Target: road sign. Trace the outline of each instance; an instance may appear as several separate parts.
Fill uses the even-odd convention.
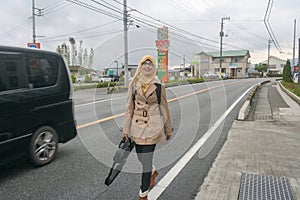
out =
[[[36,48],[40,49],[40,43],[27,43],[27,47],[32,48]]]

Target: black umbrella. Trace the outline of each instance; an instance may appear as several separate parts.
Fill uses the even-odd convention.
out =
[[[118,175],[122,169],[127,160],[127,158],[129,155],[134,146],[134,142],[128,137],[128,141],[124,138],[122,138],[121,143],[120,141],[119,147],[114,156],[113,159],[114,162],[105,181],[105,183],[108,187],[111,184]]]

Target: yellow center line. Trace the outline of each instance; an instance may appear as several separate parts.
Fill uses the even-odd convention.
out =
[[[167,100],[167,102],[170,102],[181,99],[194,95],[199,94],[197,93],[202,93],[211,89],[214,89],[220,87],[237,83],[242,82],[244,81],[238,81],[240,82],[236,82],[224,84],[200,90],[184,95]],[[79,129],[94,125],[100,123],[107,121],[123,116],[126,113],[121,113],[119,114],[118,114],[105,118],[88,123],[81,125],[79,125],[75,128]]]

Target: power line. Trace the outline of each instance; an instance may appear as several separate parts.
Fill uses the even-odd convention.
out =
[[[201,39],[215,43],[220,43],[217,41],[213,40],[203,37],[197,35],[192,33],[179,28],[165,22],[164,22],[161,20],[155,18],[135,9],[128,7],[129,8],[138,13],[147,17],[151,19],[167,26],[170,28],[177,30],[178,30],[185,33]],[[116,2],[122,5],[123,5],[123,4],[116,0],[113,0]],[[133,16],[132,18],[134,18]]]
[[[271,27],[269,23],[269,19],[271,11],[273,4],[273,0],[269,0],[268,3],[267,9],[265,13],[264,19],[264,23],[268,33],[276,48],[280,53],[282,53],[282,49],[281,49],[279,44]]]
[[[117,31],[113,31],[104,33],[96,33],[89,35],[82,35],[77,37],[76,39],[81,40],[81,39],[92,38],[102,37],[103,36],[110,35],[123,32],[123,30],[115,30]],[[66,39],[64,38],[62,39],[55,39],[43,40],[43,42],[47,42],[60,41],[65,41]]]
[[[32,17],[28,17],[25,21],[20,24],[19,24],[15,26],[9,30],[1,34],[0,33],[0,37],[2,37],[2,39],[9,37],[13,35],[22,30],[32,22]]]
[[[211,42],[218,44],[219,44],[219,42],[206,38],[184,30],[167,23],[148,15],[133,8],[129,7],[128,6],[129,9],[149,18],[154,21],[151,21],[144,18],[138,17],[134,15],[126,15],[129,17],[137,21],[138,23],[145,24],[148,26],[154,27],[156,28],[162,24],[167,25],[171,29],[180,33],[183,33],[206,41]],[[76,1],[76,2],[70,0],[66,0],[68,1],[76,4],[81,6],[95,11],[103,14],[103,10],[100,9],[89,4],[85,4],[77,0]],[[114,6],[113,5],[103,0],[100,0],[105,3],[106,3],[105,7],[115,12],[116,12],[120,13],[118,9],[111,8],[110,6]],[[197,41],[197,43],[215,48],[215,46],[210,45],[206,43],[204,43]],[[238,49],[240,48],[232,45],[226,44],[224,44],[224,45]],[[102,6],[105,5],[94,0],[90,0]],[[117,3],[124,6],[121,2],[114,0]],[[117,15],[113,14],[114,18]],[[110,12],[110,15],[107,15],[112,17]]]
[[[91,1],[104,7],[109,9],[110,10],[114,11],[120,14],[123,14],[122,10],[118,9],[112,8],[97,1],[93,0],[91,0]],[[109,4],[107,2],[103,1],[101,1],[106,3]]]
[[[104,10],[91,5],[78,0],[74,1],[76,0],[65,0],[67,1],[78,5],[86,8],[97,12],[116,19],[122,20],[123,19],[119,16],[108,12]]]
[[[78,31],[65,34],[55,36],[49,37],[48,37],[45,39],[41,39],[41,41],[45,41],[57,38],[64,37],[71,35],[75,35],[81,33],[93,30],[98,28],[103,27],[107,25],[113,24],[114,23],[119,21],[121,20],[116,20],[103,24],[92,27]]]
[[[43,8],[45,14],[49,14],[55,12],[64,8],[71,5],[73,3],[67,2],[57,2],[56,5],[52,6],[50,6]]]

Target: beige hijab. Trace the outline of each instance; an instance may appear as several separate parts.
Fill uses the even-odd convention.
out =
[[[152,80],[153,80],[156,74],[156,66],[154,57],[153,57],[150,55],[144,55],[140,60],[138,64],[138,67],[136,72],[130,85],[131,87],[135,86],[139,86],[142,87],[144,93],[146,93],[146,92],[148,89]],[[153,63],[153,70],[151,75],[149,75],[145,76],[142,72],[142,63],[146,61],[147,59]]]

